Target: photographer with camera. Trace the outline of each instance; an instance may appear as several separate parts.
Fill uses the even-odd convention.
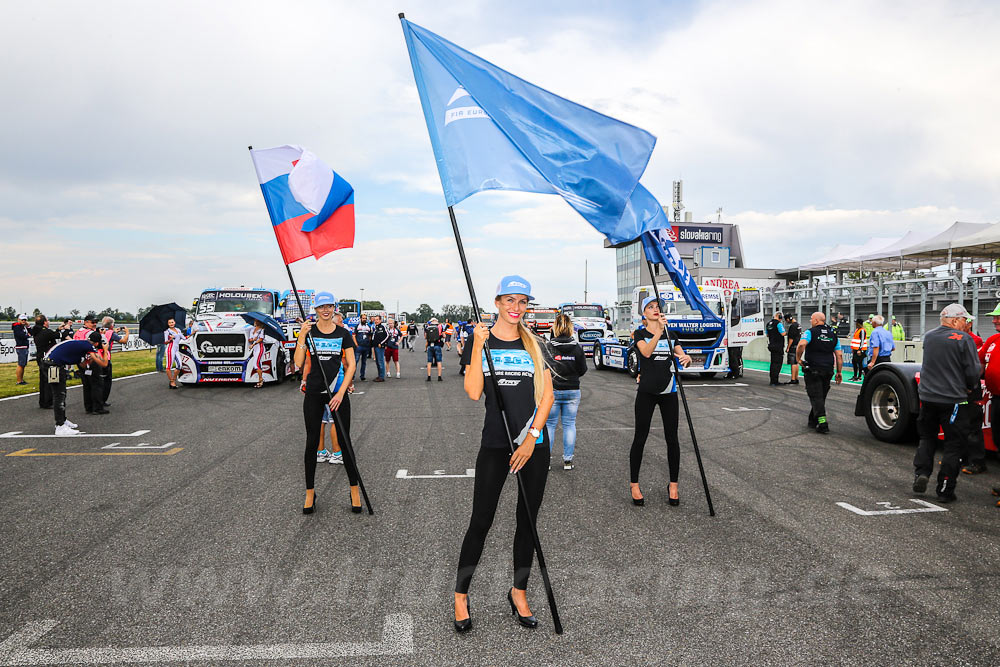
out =
[[[814,312],[810,319],[811,328],[803,333],[795,351],[797,361],[802,367],[805,378],[805,388],[811,404],[807,425],[822,434],[830,433],[826,414],[825,401],[830,388],[830,382],[834,375],[834,367],[836,383],[841,385],[843,360],[840,343],[835,330],[826,324],[825,314],[821,312]]]
[[[109,316],[102,318],[100,332],[105,343],[108,357],[108,361],[107,366],[102,369],[103,381],[103,393],[101,403],[105,406],[110,406],[108,399],[110,395],[112,382],[112,367],[111,354],[114,343],[119,343],[123,344],[127,342],[129,337],[129,330],[125,327],[115,328],[115,319]]]

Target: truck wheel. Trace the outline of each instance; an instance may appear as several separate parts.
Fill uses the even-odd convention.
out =
[[[868,381],[863,402],[867,426],[874,437],[882,442],[897,443],[916,440],[916,415],[910,410],[910,402],[907,389],[902,380],[891,372],[881,372]]]
[[[599,370],[603,370],[605,366],[603,362],[603,357],[600,344],[595,342],[593,349],[593,360],[595,369]]]
[[[629,349],[627,357],[627,373],[633,378],[637,377],[639,373],[639,366],[638,353],[636,349],[633,347]]]

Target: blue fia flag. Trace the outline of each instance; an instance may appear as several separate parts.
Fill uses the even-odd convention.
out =
[[[721,318],[706,304],[694,279],[684,264],[674,244],[665,229],[657,229],[656,231],[644,232],[641,237],[646,257],[650,262],[663,264],[666,268],[674,285],[679,289],[688,305],[693,309],[699,310],[707,321],[722,322]],[[660,214],[666,218],[661,208]]]
[[[656,139],[647,132],[550,93],[503,70],[422,27],[401,19],[410,58],[447,203],[450,207],[479,191],[494,189],[559,194],[593,226],[615,243],[633,240],[658,222],[669,225],[648,210],[655,201],[638,183],[650,157]]]

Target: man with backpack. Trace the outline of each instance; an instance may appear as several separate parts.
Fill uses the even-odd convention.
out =
[[[444,332],[436,317],[432,317],[430,321],[426,324],[424,329],[425,341],[425,348],[427,356],[427,381],[431,382],[431,367],[434,362],[437,366],[438,381],[442,381],[443,363]]]

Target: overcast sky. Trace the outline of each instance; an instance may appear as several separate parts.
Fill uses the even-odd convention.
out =
[[[659,139],[643,183],[667,205],[673,179],[684,178],[686,206],[697,220],[713,219],[719,206],[724,221],[739,223],[749,266],[783,268],[816,258],[836,242],[860,244],[872,236],[900,236],[910,229],[1000,220],[1000,39],[1000,2],[651,2],[272,2],[7,2],[0,28],[3,147],[0,153],[1,304],[48,311],[189,301],[207,286],[262,285],[283,290],[287,281],[246,148],[295,143],[311,149],[355,186],[357,231],[355,248],[293,264],[299,286],[382,300],[391,308],[468,302],[397,13],[530,81],[654,133]],[[545,303],[583,298],[585,260],[589,260],[590,299],[614,303],[614,251],[603,249],[601,237],[556,196],[489,192],[463,201],[458,214],[478,291],[485,302],[502,273],[521,273],[533,282],[535,294]]]

